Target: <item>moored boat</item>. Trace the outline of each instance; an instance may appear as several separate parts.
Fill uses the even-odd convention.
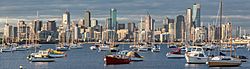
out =
[[[177,49],[174,49],[170,52],[166,54],[167,58],[184,58],[185,57],[184,54],[181,54],[181,49],[179,48],[175,48]]]
[[[151,51],[154,52],[160,52],[160,46],[156,44],[152,47]]]
[[[241,65],[242,64],[241,60],[233,58],[229,56],[218,56],[214,57],[206,63],[209,65],[207,66],[212,67],[236,67]]]
[[[119,64],[128,64],[132,61],[129,59],[129,57],[121,55],[106,55],[104,59],[104,61],[106,65]]]
[[[193,49],[189,52],[186,52],[185,54],[186,62],[190,64],[205,64],[207,62],[208,58],[204,52],[203,48],[201,47],[196,46],[195,48],[191,48]]]

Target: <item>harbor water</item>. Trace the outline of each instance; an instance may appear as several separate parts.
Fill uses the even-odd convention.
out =
[[[172,51],[166,47],[168,46],[166,45],[161,45],[161,51],[157,53],[158,52],[155,53],[150,51],[146,52],[139,52],[140,55],[144,56],[144,60],[143,61],[135,62],[131,62],[130,64],[112,65],[105,65],[103,60],[105,55],[109,53],[104,51],[98,52],[98,50],[91,50],[88,48],[92,45],[88,44],[85,44],[83,49],[73,49],[69,51],[66,51],[67,55],[67,57],[61,58],[57,58],[56,57],[55,62],[31,62],[26,59],[27,55],[35,51],[30,50],[28,51],[18,51],[1,53],[0,56],[0,69],[18,69],[20,65],[21,66],[26,69],[250,69],[250,63],[248,62],[244,62],[241,66],[237,67],[208,67],[208,65],[204,64],[187,64],[185,60],[185,58],[179,59],[169,59],[166,57],[166,53]],[[245,49],[237,49],[237,55],[243,55],[249,57],[250,57],[250,52]],[[56,44],[42,44],[42,49],[52,48],[55,49]],[[124,44],[119,46],[119,48],[125,50],[129,50],[129,46],[128,44]],[[248,61],[250,61],[249,58]]]

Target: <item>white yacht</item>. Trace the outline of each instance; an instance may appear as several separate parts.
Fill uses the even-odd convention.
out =
[[[185,54],[186,62],[189,63],[200,63],[200,64],[204,63],[205,64],[207,62],[208,58],[205,54],[203,48],[201,47],[194,47],[196,48],[192,48],[190,52],[186,52]]]

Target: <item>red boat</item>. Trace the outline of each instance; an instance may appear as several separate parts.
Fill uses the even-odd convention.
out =
[[[124,56],[120,55],[106,55],[104,59],[104,60],[107,65],[114,64],[128,64],[132,61],[129,59],[129,57]]]

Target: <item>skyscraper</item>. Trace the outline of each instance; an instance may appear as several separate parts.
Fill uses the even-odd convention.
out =
[[[178,15],[175,20],[174,26],[175,32],[175,40],[181,40],[183,38],[183,34],[181,33],[184,33],[184,26],[182,25],[185,25],[184,20],[184,16],[182,15]]]
[[[85,25],[83,26],[87,27],[91,27],[91,14],[89,10],[88,10],[86,11],[85,11],[84,16],[84,20],[85,22],[84,21]]]
[[[117,10],[115,8],[111,8],[113,9],[110,9],[110,14],[111,22],[110,26],[111,24],[111,31],[109,32],[114,31],[111,33],[112,39],[111,37],[111,41],[117,41],[118,40],[117,33]]]
[[[129,22],[127,27],[128,29],[129,34],[130,33],[134,32],[135,28],[135,23],[133,23]]]
[[[148,12],[146,16],[145,15],[145,19],[144,23],[145,27],[144,26],[145,30],[145,41],[150,41],[148,42],[152,41],[152,40],[154,36],[153,37],[154,31],[153,33],[154,29],[154,18],[153,20]]]
[[[113,7],[110,11],[111,24],[112,30],[117,30],[117,10],[114,8]]]
[[[168,32],[169,27],[168,29],[169,22],[169,19],[166,15],[166,17],[163,21],[163,27],[165,30],[165,32]]]
[[[71,23],[70,18],[70,12],[66,11],[63,15],[63,20],[62,18],[63,22],[63,25],[62,25],[65,32],[65,37],[64,35],[65,39],[63,40],[69,40],[70,38],[70,34],[69,29],[70,31],[70,24],[71,26],[70,21]],[[60,37],[60,36],[59,35],[59,37]]]
[[[186,11],[186,15],[185,22],[186,20],[185,25],[186,23],[185,28],[186,28],[185,30],[186,32],[185,31],[186,37],[186,39],[189,40],[190,39],[191,31],[191,27],[193,26],[192,19],[192,9],[190,8],[189,7]]]
[[[192,14],[192,19],[194,25],[195,23],[195,27],[200,27],[200,11],[201,9],[200,4],[196,4],[196,2],[193,6],[192,11],[193,9]]]
[[[51,21],[48,21],[47,24],[47,30],[50,31],[56,32],[57,30],[56,24],[55,20]]]
[[[38,20],[34,20],[32,23],[33,28],[35,33],[37,33],[37,31],[41,31],[43,23],[42,25],[42,21]]]
[[[12,31],[12,26],[8,24],[5,24],[4,29],[4,36],[5,38],[9,38],[12,37],[12,33],[13,29]]]

